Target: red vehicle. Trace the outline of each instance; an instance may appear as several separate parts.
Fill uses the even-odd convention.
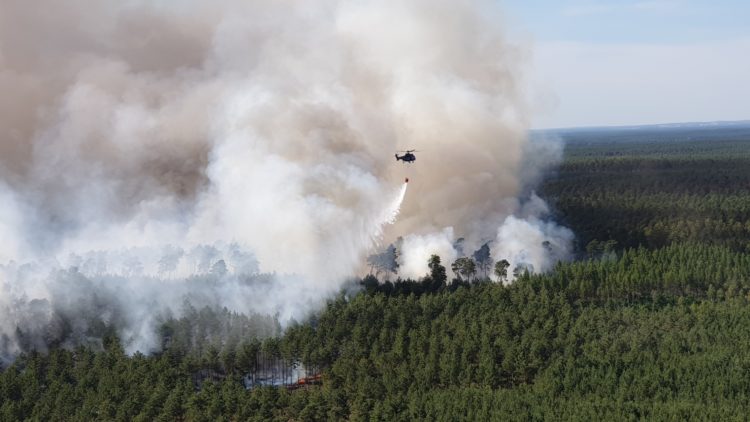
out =
[[[310,385],[322,385],[322,374],[315,374],[315,375],[304,377],[299,379],[296,383],[287,385],[287,388],[291,390],[303,387]]]

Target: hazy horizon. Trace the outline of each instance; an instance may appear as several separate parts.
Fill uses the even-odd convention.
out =
[[[710,2],[699,0],[650,0],[604,1],[568,0],[553,2],[546,0],[533,0],[528,2],[502,2],[506,12],[505,20],[510,27],[512,38],[520,44],[529,46],[530,54],[526,61],[527,100],[531,111],[530,126],[535,129],[600,126],[621,126],[685,122],[750,120],[750,85],[747,81],[750,65],[750,4],[731,0]]]
[[[530,128],[530,131],[559,131],[583,129],[618,129],[647,128],[651,127],[660,128],[683,127],[689,127],[702,126],[700,127],[717,126],[721,127],[730,126],[750,126],[750,119],[742,119],[740,120],[726,120],[704,121],[675,121],[654,123],[630,124],[593,125],[581,126],[548,127],[540,128]]]

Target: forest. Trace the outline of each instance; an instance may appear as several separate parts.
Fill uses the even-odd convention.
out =
[[[456,262],[444,262],[436,255],[429,262],[430,272],[417,281],[384,276],[396,246],[369,260],[373,268],[385,268],[354,282],[308,320],[296,322],[283,331],[273,317],[235,314],[226,310],[187,308],[182,317],[163,321],[159,331],[163,349],[159,353],[127,355],[115,332],[107,332],[101,346],[57,347],[44,354],[30,349],[0,372],[0,420],[278,421],[357,420],[684,420],[688,419],[745,420],[750,412],[750,136],[750,125],[725,128],[713,127],[567,130],[556,133],[565,143],[564,161],[545,180],[538,193],[551,204],[556,220],[576,233],[575,258],[541,275],[519,269],[512,283],[491,282],[489,275],[507,276],[513,270],[502,263],[486,263],[487,252],[480,250]],[[287,376],[300,365],[319,382],[299,385],[254,382],[248,376],[278,370]]]

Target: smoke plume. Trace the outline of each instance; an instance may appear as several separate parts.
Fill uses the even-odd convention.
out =
[[[519,80],[526,53],[505,41],[501,14],[490,0],[337,1],[237,0],[166,2],[28,1],[0,0],[0,193],[0,310],[0,351],[9,356],[25,347],[82,342],[97,334],[91,321],[118,327],[129,350],[154,350],[153,324],[160,315],[178,311],[186,295],[197,303],[299,318],[337,288],[363,264],[366,253],[378,240],[405,234],[403,256],[407,275],[423,276],[429,254],[439,252],[455,233],[474,245],[496,238],[508,259],[516,252],[504,242],[507,235],[523,243],[510,216],[518,215],[528,179],[540,171],[536,163],[525,163],[526,121]],[[409,165],[393,160],[394,150],[418,148],[418,162]],[[540,230],[539,240],[558,233],[537,217],[520,220]],[[261,284],[243,278],[244,274],[277,273]],[[405,175],[411,178],[408,197],[400,183]]]

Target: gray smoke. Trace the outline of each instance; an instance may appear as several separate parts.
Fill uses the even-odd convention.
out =
[[[153,350],[153,323],[161,311],[178,312],[185,295],[195,291],[194,274],[211,278],[192,299],[237,310],[277,313],[283,318],[299,317],[340,287],[342,281],[363,265],[365,255],[377,241],[405,233],[404,248],[455,233],[474,245],[495,237],[506,218],[522,211],[519,197],[539,167],[524,162],[526,120],[519,80],[525,53],[505,41],[498,7],[489,0],[338,1],[250,0],[127,2],[0,0],[0,191],[0,262],[6,262],[0,273],[0,347],[12,354],[21,340],[42,345],[52,339],[79,342],[93,331],[77,315],[98,313],[100,322],[118,326],[130,350]],[[423,149],[413,166],[393,162],[395,149]],[[425,269],[430,247],[414,246],[408,268]],[[260,272],[282,274],[261,289],[241,276]],[[397,211],[404,176],[413,179],[396,224],[382,233]],[[61,315],[72,315],[65,332],[54,329]],[[529,224],[543,226],[536,216]]]

